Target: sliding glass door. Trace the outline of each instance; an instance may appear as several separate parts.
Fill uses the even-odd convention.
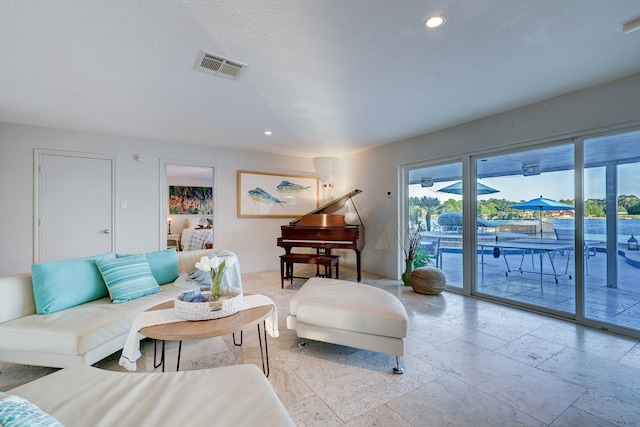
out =
[[[637,241],[640,236],[640,131],[588,139],[584,140],[585,187],[584,250],[586,273],[584,295],[585,318],[618,327],[640,330],[640,252]]]
[[[640,130],[603,136],[567,140],[486,154],[470,154],[464,161],[469,167],[469,180],[463,180],[463,160],[434,164],[430,163],[408,167],[407,224],[421,233],[421,247],[426,259],[445,273],[449,289],[572,319],[601,328],[640,336]],[[464,205],[475,212],[463,216],[463,194],[475,194]],[[474,266],[463,263],[463,248],[465,255],[477,260]],[[463,281],[463,274],[471,279]]]
[[[447,290],[462,289],[463,280],[462,245],[463,232],[462,219],[462,161],[457,161],[443,164],[427,164],[413,167],[408,173],[409,178],[407,207],[409,228],[420,232],[420,243],[414,266],[418,267],[428,265],[441,269],[445,274],[447,282]]]
[[[475,293],[521,305],[539,307],[542,311],[573,314],[575,309],[575,244],[572,231],[575,212],[574,179],[574,145],[566,142],[540,148],[476,158],[477,191],[476,204],[477,279]],[[569,232],[569,236],[559,230]]]

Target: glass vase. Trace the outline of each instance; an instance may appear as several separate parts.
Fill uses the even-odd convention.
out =
[[[216,274],[212,273],[211,276],[212,281],[211,290],[211,301],[217,301],[220,299],[221,295],[221,285],[223,274]]]
[[[240,282],[231,284],[230,280],[223,280],[224,272],[215,273],[211,271],[211,292],[209,298],[210,312],[215,313],[212,318],[224,317],[238,312],[243,307],[243,297],[242,286]]]

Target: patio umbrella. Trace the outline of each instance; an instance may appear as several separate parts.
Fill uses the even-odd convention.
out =
[[[571,210],[575,209],[573,206],[540,196],[539,198],[532,199],[528,201],[515,204],[508,208],[514,209],[527,210],[536,210],[540,212],[541,237],[542,239],[542,211],[559,210]]]
[[[437,191],[453,194],[462,195],[462,181],[458,181],[458,182],[442,188]],[[495,189],[478,182],[477,185],[477,195],[483,195],[495,193],[500,191]]]

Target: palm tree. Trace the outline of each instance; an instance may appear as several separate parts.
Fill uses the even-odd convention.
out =
[[[418,199],[417,197],[409,197],[409,222],[417,227],[420,226],[422,211],[417,205]]]
[[[431,231],[431,216],[433,212],[434,214],[434,209],[440,206],[440,200],[437,198],[424,196],[417,200],[416,205],[420,208],[426,211],[425,221],[426,223],[427,231]]]

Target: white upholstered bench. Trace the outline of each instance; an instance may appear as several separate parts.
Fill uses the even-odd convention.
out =
[[[400,374],[404,372],[401,359],[404,354],[404,340],[407,335],[408,325],[408,315],[402,303],[393,295],[383,290],[364,284],[335,279],[319,278],[311,278],[300,288],[290,301],[290,313],[287,319],[287,329],[295,329],[299,338],[304,338],[379,352],[396,355],[397,365],[393,372]]]

